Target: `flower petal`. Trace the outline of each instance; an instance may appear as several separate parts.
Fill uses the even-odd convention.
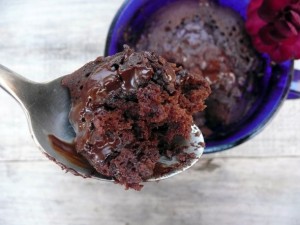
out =
[[[276,62],[278,63],[283,62],[289,59],[290,57],[290,56],[289,52],[285,51],[285,49],[281,48],[279,48],[277,49],[271,53],[271,59]]]
[[[290,54],[290,58],[299,58],[300,56],[300,50],[299,52],[300,46],[300,35],[298,35],[298,36],[287,39],[282,42],[281,47],[287,49],[287,52],[288,50]]]
[[[300,56],[299,51],[298,51],[300,47],[300,42],[299,35],[298,37],[294,37],[287,39],[282,42],[278,43],[277,47],[275,48],[269,53],[271,57],[274,61],[279,63],[290,59],[299,58]]]
[[[252,12],[254,13],[249,14],[245,25],[246,29],[249,34],[254,35],[258,33],[261,28],[262,27],[266,25],[266,22],[265,22],[260,18],[256,12]]]
[[[269,54],[272,59],[277,62],[281,62],[295,58],[300,58],[300,0],[251,0],[248,6],[247,15],[247,19],[245,24],[247,32],[251,35],[253,46],[260,52]]]
[[[296,12],[300,13],[300,1],[298,0],[292,0],[291,3],[291,9],[296,11]]]
[[[275,18],[277,17],[278,13],[284,9],[285,7],[289,5],[291,0],[264,0],[261,6],[258,11],[259,16],[264,20],[268,22],[270,22]]]
[[[260,28],[259,34],[258,32],[259,37],[265,45],[277,45],[275,44],[283,38],[284,37],[278,36],[281,34],[279,33],[275,33],[274,26],[272,25],[266,25],[268,26],[264,26],[261,30]]]
[[[257,51],[261,52],[262,53],[268,53],[268,54],[273,51],[276,47],[276,44],[275,46],[273,45],[266,45],[266,44],[262,42],[261,38],[257,35],[258,36],[253,37],[252,41],[253,45]]]
[[[294,49],[294,59],[300,59],[300,37],[298,37],[298,38],[293,47],[294,47],[295,51]]]
[[[293,10],[290,10],[289,14],[287,15],[287,19],[298,29],[300,29],[300,17],[299,13]]]
[[[257,12],[258,8],[262,5],[263,1],[264,0],[251,0],[248,6],[248,10],[247,8],[248,13]]]
[[[292,23],[282,20],[279,20],[274,23],[274,25],[273,32],[272,32],[275,39],[280,40],[294,36],[296,36],[298,33],[297,29],[295,27]]]

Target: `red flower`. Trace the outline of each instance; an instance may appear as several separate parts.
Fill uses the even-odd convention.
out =
[[[300,0],[251,0],[248,7],[247,15],[246,28],[249,34],[251,35],[254,47],[260,52],[269,54],[272,59],[277,62],[282,62],[286,60],[300,58]]]

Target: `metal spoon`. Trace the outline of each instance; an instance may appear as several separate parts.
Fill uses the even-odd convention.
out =
[[[12,96],[20,103],[26,114],[32,137],[42,152],[49,158],[68,171],[71,171],[73,174],[85,177],[93,177],[102,180],[107,180],[112,181],[112,179],[95,172],[92,167],[84,166],[73,161],[58,152],[53,146],[48,135],[54,136],[58,139],[71,144],[75,136],[74,130],[69,122],[68,117],[71,105],[70,97],[68,90],[61,85],[61,81],[64,77],[59,78],[47,83],[38,83],[30,81],[5,67],[0,64],[0,86]],[[194,153],[196,158],[191,160],[190,164],[184,166],[180,168],[175,167],[168,172],[147,180],[148,181],[156,181],[170,177],[179,173],[189,168],[198,161],[204,150],[204,140],[202,134],[197,126],[193,125],[190,140],[181,140],[180,145],[188,146],[184,152]],[[172,168],[178,162],[174,156],[172,160],[162,157],[159,162],[166,167]]]

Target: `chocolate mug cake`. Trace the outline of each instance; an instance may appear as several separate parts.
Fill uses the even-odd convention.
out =
[[[110,57],[99,57],[63,79],[62,84],[68,88],[71,94],[72,106],[70,114],[70,121],[76,131],[75,145],[76,151],[87,159],[90,164],[101,174],[112,178],[118,183],[123,184],[126,188],[141,189],[141,182],[146,180],[153,176],[158,161],[161,156],[171,157],[175,155],[179,162],[185,163],[193,155],[184,153],[182,148],[177,148],[174,141],[178,137],[189,139],[193,122],[192,114],[201,111],[205,108],[204,101],[208,96],[210,92],[209,84],[203,77],[201,73],[189,73],[180,66],[168,62],[163,58],[151,52],[135,52],[126,46],[124,51]]]
[[[195,122],[202,131],[207,139],[216,138],[220,137],[229,133],[231,129],[244,121],[255,107],[254,106],[259,100],[262,88],[260,85],[264,70],[264,61],[253,48],[244,27],[244,22],[240,15],[228,8],[222,7],[217,5],[212,1],[203,0],[199,1],[191,1],[178,1],[163,7],[153,14],[146,23],[139,35],[132,35],[132,30],[125,31],[123,41],[138,50],[149,50],[161,55],[171,62],[181,65],[191,73],[202,73],[203,75],[211,85],[212,93],[206,102],[208,108],[203,112],[199,112],[194,115]]]

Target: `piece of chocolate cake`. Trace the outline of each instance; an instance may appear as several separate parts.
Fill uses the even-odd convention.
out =
[[[128,188],[132,188],[138,190],[142,187],[141,182],[151,178],[156,164],[161,156],[179,155],[183,152],[173,152],[172,143],[178,135],[188,140],[193,122],[192,115],[196,112],[201,111],[205,108],[204,101],[210,93],[209,85],[199,72],[192,74],[173,64],[169,63],[161,57],[149,52],[135,52],[125,46],[124,51],[113,56],[107,57],[99,57],[63,79],[63,84],[71,91],[72,107],[70,114],[70,121],[74,128],[76,133],[75,143],[77,152],[84,156],[97,171],[106,176],[113,177],[116,182],[124,185]]]

